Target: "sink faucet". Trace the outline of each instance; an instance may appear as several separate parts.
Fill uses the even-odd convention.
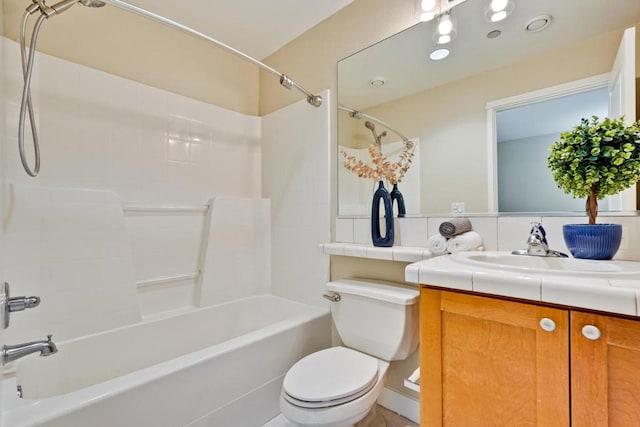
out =
[[[52,341],[52,335],[48,335],[47,340],[30,342],[16,345],[4,345],[1,351],[1,364],[4,365],[28,355],[39,351],[41,356],[50,356],[58,351],[56,345]]]
[[[525,255],[547,257],[568,257],[567,255],[561,252],[549,249],[545,231],[540,223],[535,222],[532,226],[527,242],[528,248],[514,251],[511,253],[518,255]]]

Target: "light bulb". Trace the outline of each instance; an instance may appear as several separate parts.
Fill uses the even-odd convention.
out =
[[[508,4],[508,0],[492,0],[491,3],[491,10],[494,12],[498,12],[502,11],[506,8]]]
[[[440,35],[437,40],[437,43],[440,44],[445,44],[450,42],[451,40],[451,36],[449,35]]]
[[[443,15],[440,19],[438,26],[438,33],[441,35],[445,35],[449,34],[452,30],[453,28],[453,24],[448,15]]]
[[[421,22],[425,22],[433,20],[435,16],[434,12],[423,12],[422,14],[421,12],[419,19]]]
[[[427,12],[431,11],[435,8],[436,2],[436,0],[422,0],[421,3],[421,7],[423,11]]]
[[[505,19],[507,16],[507,12],[505,11],[501,11],[499,12],[493,13],[491,16],[491,22],[498,22]]]
[[[514,11],[515,5],[513,0],[486,0],[485,7],[484,11],[485,19],[490,22],[498,22],[503,20],[506,18]]]

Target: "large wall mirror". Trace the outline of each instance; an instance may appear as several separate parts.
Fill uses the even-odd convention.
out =
[[[378,139],[383,153],[391,159],[401,150],[403,136],[417,144],[411,169],[399,186],[404,195],[408,214],[421,215],[449,214],[454,206],[469,213],[579,211],[585,205],[556,189],[546,166],[547,147],[582,116],[607,115],[607,84],[625,28],[640,26],[640,0],[513,0],[516,6],[508,19],[492,24],[483,17],[486,0],[468,0],[450,10],[457,36],[446,46],[451,53],[444,59],[435,62],[428,57],[437,47],[433,37],[438,21],[423,22],[338,62],[338,215],[369,215],[374,184],[344,169],[342,152],[357,156],[370,163],[367,147]],[[542,93],[529,103],[500,103],[529,93]],[[544,95],[549,88],[564,88],[559,95]],[[640,72],[637,40],[633,62]],[[608,203],[612,210],[630,208],[614,203]],[[543,29],[536,28],[546,20],[550,23]],[[635,99],[635,88],[626,92]],[[491,105],[504,105],[489,112]],[[566,91],[573,83],[578,89]],[[631,80],[637,81],[634,71]]]

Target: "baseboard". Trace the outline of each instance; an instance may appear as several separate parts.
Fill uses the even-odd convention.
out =
[[[384,388],[377,402],[383,407],[395,412],[408,419],[419,424],[419,416],[420,412],[419,403],[420,402],[401,394],[388,388]]]

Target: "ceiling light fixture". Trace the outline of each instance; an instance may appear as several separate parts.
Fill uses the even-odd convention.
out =
[[[507,18],[513,11],[515,6],[513,0],[487,0],[485,8],[485,18],[490,22],[498,22],[503,20]]]
[[[533,18],[526,24],[525,28],[527,32],[536,32],[541,31],[545,29],[551,25],[552,21],[552,16],[547,14],[546,14],[544,15],[537,16]]]
[[[384,77],[374,77],[369,82],[371,86],[376,87],[380,87],[384,85],[385,83],[386,82]]]
[[[440,48],[431,52],[429,58],[435,61],[441,60],[447,57],[450,53],[449,49],[444,48]]]
[[[439,0],[414,0],[415,14],[419,21],[424,22],[430,21],[434,19],[436,15],[436,6],[439,6]]]
[[[457,33],[455,24],[449,11],[439,16],[437,25],[436,30],[433,36],[433,41],[437,44],[446,44],[452,41],[455,37]]]

